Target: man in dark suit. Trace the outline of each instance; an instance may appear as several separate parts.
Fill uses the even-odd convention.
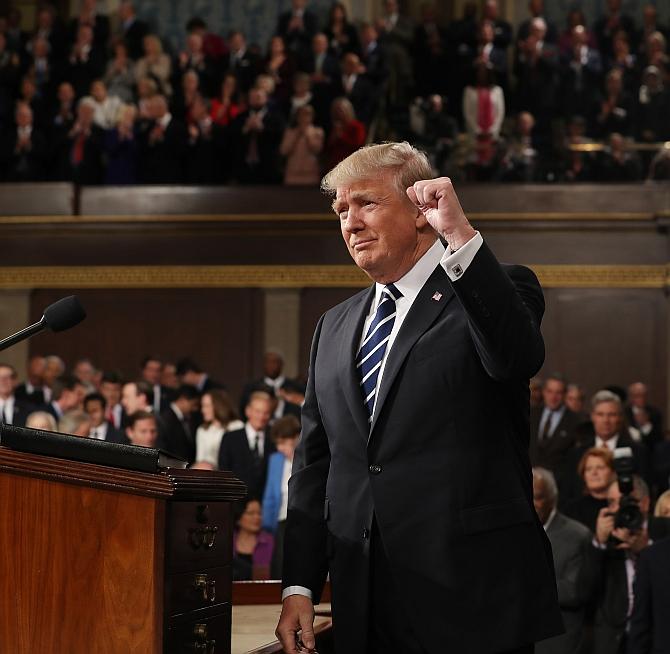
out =
[[[302,411],[302,433],[290,483],[285,546],[282,614],[276,631],[286,652],[295,653],[298,629],[306,649],[314,647],[312,602],[318,603],[326,575],[330,572],[336,652],[354,654],[383,652],[466,653],[532,652],[534,642],[562,632],[550,544],[534,509],[528,449],[528,381],[541,367],[545,351],[539,327],[545,301],[534,273],[521,266],[502,266],[466,218],[449,178],[431,179],[429,159],[406,143],[389,143],[361,149],[336,166],[324,179],[322,187],[336,196],[333,204],[350,256],[377,283],[325,313],[317,325],[312,347],[308,387]]]
[[[268,427],[272,414],[272,400],[266,393],[252,393],[245,409],[246,423],[244,428],[228,432],[222,441],[219,453],[219,470],[230,470],[247,485],[249,497],[261,498],[263,494],[267,475],[268,460],[271,454],[277,451],[270,437]]]
[[[138,19],[132,1],[128,0],[121,0],[118,10],[119,24],[119,30],[118,34],[124,41],[128,49],[128,53],[131,59],[136,60],[140,58],[144,55],[143,42],[144,37],[149,33],[149,27],[147,23]]]
[[[628,404],[625,409],[625,414],[629,424],[639,430],[643,441],[651,452],[656,444],[663,441],[664,436],[662,415],[659,409],[649,404],[648,399],[648,390],[646,385],[641,382],[635,382],[628,387]]]
[[[178,456],[191,463],[195,461],[195,435],[190,421],[192,413],[198,410],[199,406],[200,395],[195,387],[184,384],[177,389],[174,401],[160,414],[159,429],[159,447],[174,455]]]
[[[141,379],[151,386],[153,392],[151,401],[150,403],[154,410],[157,414],[168,408],[171,400],[170,396],[169,389],[161,385],[162,361],[158,358],[151,355],[146,355],[141,363]]]
[[[284,39],[287,49],[292,52],[298,57],[303,56],[309,51],[311,40],[317,30],[318,22],[316,15],[308,9],[306,9],[307,0],[292,0],[291,5],[291,9],[280,14],[277,26],[277,34]]]
[[[535,654],[573,654],[577,652],[582,639],[586,609],[593,589],[593,570],[592,535],[588,528],[557,511],[558,490],[554,476],[551,471],[540,467],[533,467],[533,492],[535,508],[551,543],[558,590],[558,599],[566,632],[538,643],[535,650]]]
[[[94,392],[88,394],[84,400],[84,410],[90,418],[91,424],[89,435],[90,438],[111,442],[128,444],[129,442],[124,432],[120,429],[116,429],[113,424],[106,420],[106,414],[107,402],[105,398],[101,393]]]
[[[51,414],[58,422],[64,414],[75,409],[81,409],[86,392],[85,386],[75,377],[69,374],[64,374],[55,380],[52,389],[52,401],[47,405],[45,410]]]
[[[16,397],[14,391],[17,378],[16,370],[10,364],[0,363],[0,423],[11,424],[17,426],[25,426],[27,416],[37,408],[29,403]]]
[[[285,125],[283,115],[269,104],[266,91],[261,88],[252,88],[249,93],[249,108],[237,116],[231,126],[236,153],[236,176],[241,183],[263,184],[280,183],[279,148]]]
[[[666,537],[641,552],[637,562],[634,586],[634,599],[628,641],[628,654],[670,654],[670,622],[668,618],[670,612],[670,537]]]
[[[196,387],[201,394],[213,389],[225,389],[224,385],[210,378],[208,374],[193,360],[189,358],[183,358],[178,361],[176,365],[176,374],[182,384],[187,384]]]
[[[152,119],[145,125],[145,129],[140,133],[140,175],[144,183],[155,184],[182,183],[184,174],[183,168],[187,142],[187,131],[185,125],[173,117],[169,110],[166,98],[162,95],[157,95],[149,100],[149,111]]]
[[[40,129],[36,129],[33,120],[33,112],[29,104],[25,102],[17,102],[15,112],[15,124],[10,126],[3,136],[0,148],[0,177],[7,181],[20,182],[44,181],[48,150],[46,136]]]
[[[31,357],[28,363],[26,374],[27,379],[16,387],[15,392],[16,397],[30,404],[37,405],[41,405],[46,403],[46,399],[44,395],[42,376],[45,370],[46,364],[46,360],[44,356],[40,355],[36,355]]]
[[[224,57],[225,70],[234,74],[237,79],[239,88],[244,93],[248,92],[254,83],[257,75],[260,71],[260,64],[258,56],[247,49],[246,39],[243,33],[237,30],[229,32],[228,39],[229,52],[227,58],[227,62]]]
[[[575,429],[580,421],[579,416],[568,409],[565,404],[566,383],[559,375],[553,375],[545,379],[542,388],[543,399],[544,403],[542,407],[532,408],[530,412],[530,458],[533,465],[540,466],[553,471],[560,467],[565,456],[575,444]]]

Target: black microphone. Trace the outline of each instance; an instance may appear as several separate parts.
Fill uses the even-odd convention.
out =
[[[0,352],[19,342],[28,338],[46,329],[56,332],[64,331],[80,323],[87,316],[84,309],[76,296],[69,296],[59,300],[46,308],[40,321],[24,329],[19,332],[0,341]]]

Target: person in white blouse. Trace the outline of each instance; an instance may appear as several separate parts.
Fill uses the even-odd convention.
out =
[[[244,424],[239,419],[228,394],[224,391],[217,389],[213,389],[203,395],[201,401],[201,409],[203,416],[203,423],[196,431],[196,462],[206,462],[211,464],[214,469],[218,469],[218,458],[221,441],[226,431],[243,428]]]

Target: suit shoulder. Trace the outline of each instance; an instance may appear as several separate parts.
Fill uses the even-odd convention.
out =
[[[561,513],[556,516],[558,520],[557,525],[565,532],[570,534],[571,539],[577,540],[578,539],[590,542],[592,538],[592,535],[588,527],[577,521]]]
[[[523,281],[536,284],[540,286],[539,280],[533,270],[526,266],[519,264],[500,263],[500,265],[507,275],[514,281]]]
[[[370,291],[370,287],[366,287],[354,295],[350,297],[331,308],[326,311],[324,315],[326,319],[338,317],[359,303]]]

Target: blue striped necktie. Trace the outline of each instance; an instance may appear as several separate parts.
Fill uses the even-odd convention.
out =
[[[396,312],[396,302],[402,295],[393,284],[388,284],[382,291],[381,300],[356,358],[356,365],[359,372],[364,403],[367,409],[370,423],[372,420],[380,370],[383,361],[395,320]]]

